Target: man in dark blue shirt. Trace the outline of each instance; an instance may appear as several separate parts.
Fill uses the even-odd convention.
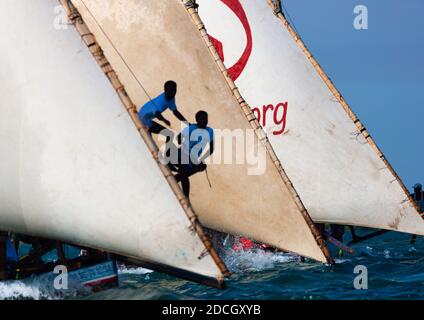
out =
[[[208,127],[208,114],[204,111],[199,111],[196,115],[196,124],[190,124],[178,135],[177,139],[181,146],[179,150],[179,156],[178,173],[175,177],[177,181],[181,183],[184,194],[189,198],[190,190],[190,186],[189,177],[199,172],[206,170],[206,165],[203,161],[214,152],[214,132],[212,128]]]

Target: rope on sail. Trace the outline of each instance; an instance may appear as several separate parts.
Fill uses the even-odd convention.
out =
[[[108,34],[107,33],[95,17],[91,11],[86,4],[84,0],[80,0],[80,1],[83,5],[101,31],[107,39],[117,54],[125,65],[128,70],[140,87],[144,92],[150,101],[154,104],[155,104],[153,99],[151,97],[148,92],[142,84],[129,65],[115,45],[111,40]]]

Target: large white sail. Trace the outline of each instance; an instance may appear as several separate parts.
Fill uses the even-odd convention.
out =
[[[66,25],[67,18],[57,0],[2,0],[0,4],[0,92],[1,96],[0,111],[0,230],[9,231],[54,239],[108,251],[146,262],[152,267],[200,280],[203,275],[209,283],[221,284],[223,280],[222,269],[207,251],[198,234],[190,228],[190,222],[108,81],[74,28]]]
[[[249,123],[219,70],[201,36],[181,1],[133,0],[124,1],[82,0],[72,0],[91,32],[95,35],[107,58],[117,73],[129,96],[136,105],[141,106],[149,100],[162,92],[164,81],[172,79],[178,83],[177,106],[190,121],[194,121],[194,115],[200,109],[206,110],[209,114],[210,125],[215,129],[244,130],[252,129]],[[210,164],[208,170],[212,186],[210,187],[204,174],[199,174],[191,178],[192,190],[190,199],[201,221],[205,226],[237,235],[241,234],[284,250],[293,252],[321,261],[328,261],[330,258],[326,249],[306,212],[297,199],[290,184],[283,180],[271,157],[267,154],[265,159],[266,169],[264,173],[259,175],[248,175],[248,163]],[[263,144],[255,137],[255,150],[265,150]],[[180,128],[179,123],[173,120],[172,127],[176,130]],[[164,114],[169,120],[174,119],[172,115]]]
[[[198,0],[199,12],[214,43],[242,94],[254,111],[260,122],[266,129],[271,143],[288,175],[314,221],[379,228],[424,235],[424,222],[403,184],[361,124],[329,81],[281,14],[275,16],[271,0]]]

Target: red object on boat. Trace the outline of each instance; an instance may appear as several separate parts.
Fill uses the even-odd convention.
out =
[[[254,245],[254,244],[250,239],[242,237],[240,237],[239,242],[238,244],[234,244],[234,251],[243,250],[247,250],[251,249]]]

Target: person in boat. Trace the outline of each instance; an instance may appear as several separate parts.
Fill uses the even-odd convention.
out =
[[[19,260],[18,253],[12,240],[11,235],[0,231],[0,280],[4,280],[13,279],[16,274],[16,265]]]
[[[422,184],[418,183],[416,183],[413,187],[414,191],[415,192],[411,194],[411,196],[417,203],[419,207],[420,211],[424,213],[424,193],[422,189]],[[413,235],[410,242],[411,244],[415,244],[416,243],[417,235]]]
[[[331,224],[330,227],[331,229],[330,236],[341,242],[343,242],[343,238],[345,231],[345,226],[343,225]]]
[[[177,91],[177,86],[176,82],[172,81],[167,81],[164,85],[164,92],[155,98],[151,100],[142,106],[138,113],[140,119],[148,128],[149,133],[159,134],[163,135],[167,138],[167,142],[172,141],[173,134],[172,130],[165,127],[154,120],[156,119],[164,123],[168,126],[171,125],[170,121],[163,117],[162,113],[168,109],[172,111],[176,118],[183,122],[187,123],[186,119],[178,110],[176,105],[175,98]]]
[[[181,146],[178,150],[178,163],[175,167],[178,172],[175,177],[177,181],[181,183],[184,194],[189,198],[190,190],[190,186],[189,177],[195,174],[206,170],[207,166],[204,162],[214,151],[214,132],[212,128],[208,127],[208,114],[204,111],[200,111],[196,113],[196,124],[190,124],[185,128],[181,132],[177,137],[177,141]]]
[[[413,199],[417,202],[419,207],[420,207],[421,212],[424,212],[424,194],[422,186],[422,184],[418,183],[417,183],[413,186],[414,190],[414,193],[410,195],[414,198]]]
[[[233,246],[233,249],[235,252],[240,251],[248,251],[254,249],[261,249],[265,251],[275,251],[275,249],[264,244],[262,244],[255,242],[248,238],[242,236],[237,239],[239,240],[235,242]]]

